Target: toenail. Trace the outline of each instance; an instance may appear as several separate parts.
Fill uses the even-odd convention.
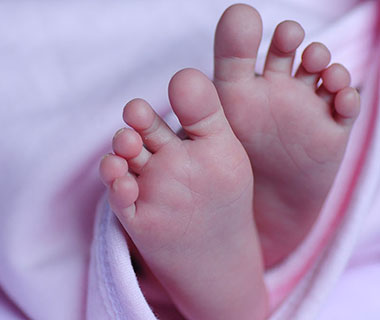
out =
[[[360,94],[357,88],[354,88],[355,95],[357,100],[360,101],[361,96],[360,95]]]
[[[110,153],[108,153],[104,155],[101,159],[101,161],[102,161],[113,154]]]
[[[125,129],[126,128],[122,128],[120,129],[115,133],[114,138],[115,138],[122,133]]]
[[[357,106],[360,106],[361,102],[361,97],[359,92],[355,87],[353,91],[354,93],[354,97],[356,98],[354,98],[356,101]]]

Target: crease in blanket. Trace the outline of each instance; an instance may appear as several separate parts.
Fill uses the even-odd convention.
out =
[[[112,276],[112,271],[110,266],[109,257],[109,249],[106,237],[107,233],[107,229],[109,225],[109,221],[111,217],[108,213],[100,216],[99,233],[99,243],[97,247],[99,253],[97,256],[98,261],[97,268],[99,279],[104,279],[105,288],[104,289],[104,304],[107,311],[110,316],[110,319],[122,319],[122,310],[120,301],[116,291],[114,280]],[[111,211],[108,202],[105,201],[103,210],[107,212]],[[106,299],[110,302],[111,303],[106,303]]]
[[[157,319],[154,315],[139,286],[136,275],[134,272],[131,262],[129,249],[121,226],[118,220],[110,208],[105,195],[99,202],[97,210],[94,236],[94,240],[92,244],[92,255],[90,264],[88,297],[87,306],[87,319],[134,320],[153,320]]]

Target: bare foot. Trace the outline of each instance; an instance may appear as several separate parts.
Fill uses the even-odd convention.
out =
[[[350,75],[342,65],[336,64],[327,67],[330,61],[330,53],[322,43],[312,43],[303,52],[302,63],[293,77],[292,72],[295,51],[304,38],[304,31],[298,23],[286,20],[277,26],[268,52],[263,75],[259,76],[254,73],[257,51],[260,44],[262,32],[262,21],[257,11],[248,5],[234,5],[226,10],[217,27],[215,42],[215,77],[214,81],[228,121],[250,157],[255,178],[255,217],[263,250],[265,266],[274,265],[283,259],[300,244],[310,230],[318,215],[339,168],[353,123],[359,112],[359,96],[356,90],[349,87]]]
[[[175,74],[169,86],[169,96],[173,109],[190,139],[182,140],[173,133],[144,100],[138,99],[130,101],[124,109],[124,121],[134,129],[121,129],[114,135],[113,146],[115,154],[107,156],[101,161],[100,170],[102,179],[109,188],[109,200],[111,206],[147,263],[185,317],[191,319],[263,319],[267,310],[266,297],[262,274],[263,267],[253,217],[253,177],[250,163],[244,148],[233,133],[225,117],[214,86],[202,73],[192,69],[187,69]]]

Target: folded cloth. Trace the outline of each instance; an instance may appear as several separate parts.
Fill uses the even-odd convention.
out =
[[[175,119],[170,113],[165,92],[169,77],[180,68],[191,65],[211,75],[213,30],[221,13],[232,1],[193,1],[181,2],[173,0],[145,1],[72,1],[58,2],[5,0],[0,3],[0,69],[2,73],[0,80],[1,175],[0,188],[0,319],[156,319],[139,288],[123,232],[103,197],[104,190],[97,176],[97,167],[100,156],[109,150],[110,136],[122,124],[120,115],[122,103],[136,96],[144,97],[175,126]],[[376,1],[324,1],[312,2],[304,0],[270,1],[260,0],[252,3],[262,13],[264,22],[264,41],[259,53],[259,71],[262,67],[265,51],[275,24],[284,19],[296,19],[306,28],[309,41],[323,41],[331,48],[333,58],[346,65],[353,75],[353,84],[363,89],[362,113],[353,133],[343,166],[318,223],[308,239],[289,259],[265,275],[270,292],[273,319],[313,319],[321,308],[327,316],[337,309],[322,305],[347,264],[367,212],[373,212],[372,221],[378,221],[379,203],[375,203],[380,177],[378,164],[375,159],[379,156],[378,101],[379,83],[378,50],[374,42],[376,20]],[[370,261],[377,251],[368,247],[369,240],[379,236],[378,229],[372,229],[370,224],[359,247],[362,254],[356,254],[350,268],[362,265],[360,261]]]

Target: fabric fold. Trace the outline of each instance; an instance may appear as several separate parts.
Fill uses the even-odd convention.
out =
[[[1,68],[0,91],[0,143],[2,150],[0,157],[0,319],[156,319],[140,288],[132,266],[124,232],[108,206],[97,173],[99,157],[109,150],[112,134],[123,124],[120,117],[122,105],[129,99],[140,96],[150,101],[160,115],[164,115],[174,128],[178,124],[168,105],[166,86],[172,74],[185,66],[193,66],[212,76],[212,48],[214,28],[221,12],[234,1],[198,0],[184,3],[173,0],[147,1],[112,1],[56,2],[7,0],[0,3]],[[302,0],[247,1],[261,12],[264,23],[264,35],[258,58],[258,72],[262,69],[269,41],[275,25],[283,19],[298,19],[306,30],[307,37],[301,50],[311,41],[322,41],[331,49],[333,60],[345,64],[353,76],[352,84],[362,90],[362,111],[353,131],[343,165],[317,224],[305,242],[284,262],[266,273],[272,308],[271,320],[316,319],[347,265],[356,270],[360,279],[360,265],[377,257],[380,249],[367,243],[380,238],[378,232],[380,205],[380,169],[379,62],[380,58],[378,21],[378,1],[328,0],[313,2]],[[324,316],[332,313],[334,309],[324,309]],[[298,52],[296,63],[301,59]]]

